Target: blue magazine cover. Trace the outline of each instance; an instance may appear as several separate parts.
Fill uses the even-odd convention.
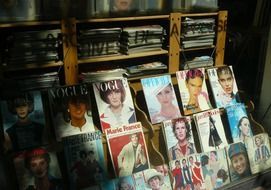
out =
[[[96,185],[107,178],[107,171],[105,167],[103,146],[102,141],[102,134],[99,130],[95,132],[92,132],[69,136],[62,138],[62,141],[64,146],[64,150],[67,166],[67,173],[69,173],[69,180],[71,189],[82,189]]]
[[[239,103],[232,105],[225,108],[226,110],[232,136],[233,142],[244,142],[244,141],[247,137],[251,137],[253,135],[252,132],[250,122],[248,118],[245,106],[243,103]]]
[[[175,93],[172,83],[170,75],[164,75],[160,76],[141,79],[141,83],[142,85],[145,98],[151,121],[152,124],[160,123],[161,122],[167,120],[176,118],[181,116],[181,114],[178,105]]]

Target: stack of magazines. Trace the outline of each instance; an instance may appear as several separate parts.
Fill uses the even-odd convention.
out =
[[[25,91],[37,90],[48,89],[48,88],[60,86],[59,77],[57,72],[50,72],[48,73],[38,74],[25,76],[15,77],[14,77],[10,80],[14,80],[18,84],[19,88],[24,90]]]
[[[98,29],[97,29],[80,30],[78,37],[78,43],[79,45],[78,50],[78,54],[79,58],[86,58],[94,56],[102,56],[118,54],[119,52],[120,47],[119,42],[121,32],[121,28],[100,28]]]
[[[200,47],[211,46],[214,44],[215,32],[215,19],[213,18],[196,19],[186,18],[182,23],[182,30],[181,34],[182,48],[186,49],[187,48],[193,48]]]
[[[13,64],[21,64],[36,63],[40,64],[45,63],[51,61],[55,61],[59,60],[59,51],[60,47],[59,42],[59,36],[60,32],[59,28],[54,30],[33,31],[21,32],[16,32],[9,35],[6,39],[6,43],[4,59],[2,61],[2,65]]]
[[[199,57],[194,57],[193,59],[185,61],[183,65],[182,63],[183,69],[201,68],[199,67],[210,67],[214,65],[214,62],[212,57],[208,56],[201,56]]]
[[[126,69],[123,69],[120,68],[116,69],[106,70],[102,70],[91,72],[85,72],[81,73],[79,77],[80,81],[81,81],[85,83],[90,83],[94,82],[99,81],[113,80],[123,78],[124,74],[125,76],[127,72]]]
[[[152,63],[148,63],[126,67],[127,71],[128,78],[129,77],[133,77],[140,76],[148,74],[156,74],[166,72],[168,67],[164,64],[161,62],[150,62]]]
[[[120,45],[120,49],[121,53],[127,54],[134,53],[142,52],[146,51],[161,50],[163,44],[164,38],[164,30],[162,26],[158,25],[148,25],[146,26],[133,27],[129,27],[123,28],[123,30],[121,36]]]

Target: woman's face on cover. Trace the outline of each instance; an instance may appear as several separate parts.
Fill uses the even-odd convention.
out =
[[[130,10],[132,2],[132,0],[114,0],[114,5],[117,10],[121,11],[125,11]]]
[[[112,91],[108,94],[107,99],[108,97],[108,101],[110,105],[111,106],[115,108],[117,108],[122,105],[121,96],[122,96],[120,91]]]
[[[219,82],[225,93],[230,94],[233,92],[233,79],[232,75],[228,72],[224,73],[225,72],[221,73],[218,77]]]
[[[175,129],[175,133],[176,137],[178,140],[178,141],[182,141],[186,140],[186,127],[185,122],[178,122],[174,125],[176,125]]]
[[[232,157],[232,161],[231,161],[233,169],[240,175],[244,173],[246,171],[247,165],[247,160],[244,154],[240,153],[241,154],[238,154]]]
[[[129,189],[129,184],[125,182],[124,182],[120,184],[120,190],[129,190],[130,188]]]
[[[156,95],[157,99],[161,105],[168,105],[172,104],[173,96],[172,90],[171,86],[167,86]]]
[[[244,118],[241,122],[240,129],[243,135],[248,137],[249,135],[250,137],[250,124],[248,119],[246,118]]]
[[[188,90],[189,94],[192,97],[190,98],[196,99],[197,99],[197,98],[200,93],[202,89],[202,84],[203,82],[201,78],[199,77],[194,77],[196,78],[191,78],[186,82],[186,86]]]
[[[84,102],[78,101],[69,101],[68,106],[69,112],[72,120],[73,118],[76,119],[83,119],[86,111],[87,110],[86,105]]]

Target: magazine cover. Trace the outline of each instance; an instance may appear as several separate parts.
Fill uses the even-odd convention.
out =
[[[100,190],[110,190],[108,189],[113,190],[118,190],[120,189],[116,189],[114,181],[116,180],[114,179],[110,179],[112,180],[107,180],[101,181],[100,186]],[[91,188],[90,190],[92,190]]]
[[[223,125],[221,118],[219,109],[217,108],[211,110],[195,114],[194,113],[194,118],[196,125],[200,142],[201,146],[202,152],[207,152],[223,148],[228,145]]]
[[[132,175],[128,176],[117,178],[114,180],[115,189],[118,190],[136,190],[136,186],[134,185],[136,185],[134,179]]]
[[[206,87],[205,78],[205,69],[203,68],[194,68],[196,69],[191,69],[187,70],[177,71],[176,74],[179,89],[184,112],[185,115],[188,115],[207,110],[212,108],[209,98],[208,92]]]
[[[172,190],[171,184],[169,183],[168,182],[165,178],[169,176],[166,176],[160,172],[159,172],[155,169],[151,168],[153,169],[148,169],[143,171],[144,178],[145,184],[145,189],[151,189],[149,190],[155,189],[168,190]]]
[[[109,150],[113,164],[114,169],[116,176],[122,177],[131,175],[132,174],[149,168],[149,159],[143,131],[142,127],[141,122],[137,122],[120,127],[112,129],[110,128],[105,130]]]
[[[67,171],[69,175],[69,180],[71,189],[83,189],[97,184],[101,181],[107,179],[107,171],[105,167],[103,146],[102,141],[102,135],[100,131],[95,131],[97,132],[92,132],[74,135],[65,137],[62,139],[67,166]]]
[[[132,174],[135,184],[136,189],[134,190],[144,190],[146,189],[144,177],[143,171],[142,171]]]
[[[260,134],[250,137],[245,140],[245,144],[247,149],[249,161],[252,174],[254,174],[265,170],[271,167],[271,163],[270,146],[269,138],[267,133],[260,133]]]
[[[191,156],[186,156],[180,159],[172,160],[170,162],[170,170],[173,177],[173,181],[172,185],[173,189],[195,189],[198,187],[204,188],[204,183],[202,179],[202,173],[199,160],[199,156],[193,155],[189,155]],[[190,162],[189,160],[190,157]]]
[[[212,68],[207,70],[207,72],[210,84],[217,108],[220,108],[240,102],[240,100],[238,94],[238,89],[234,75],[233,71],[232,66],[221,66],[223,67]]]
[[[252,136],[253,135],[252,132],[250,122],[248,117],[247,114],[245,106],[243,103],[239,103],[225,107],[226,112],[229,123],[230,128],[233,141],[234,142],[244,142],[245,139]]]
[[[55,152],[43,147],[38,147],[40,148],[31,149],[24,151],[19,152],[15,155],[13,160],[16,173],[18,182],[19,190],[25,190],[38,189],[42,188],[46,185],[52,189],[64,189],[63,184],[62,178],[58,163],[57,157]]]
[[[100,118],[101,127],[103,132],[109,128],[115,128],[120,127],[127,124],[136,122],[136,118],[134,106],[127,78],[123,78],[121,79],[112,80],[106,81],[93,83],[93,87],[96,101]]]
[[[230,178],[228,166],[226,153],[224,148],[213,151],[207,152],[205,152],[200,154],[200,158],[202,170],[203,177],[205,184],[206,189],[216,189],[220,188],[229,183],[230,183]]]
[[[41,146],[47,143],[48,139],[46,131],[46,126],[44,113],[42,96],[40,91],[36,91],[18,92],[13,91],[9,94],[8,98],[4,99],[0,102],[1,105],[2,123],[4,134],[4,148],[7,150],[19,151],[27,149]]]
[[[246,177],[250,176],[251,174],[250,166],[248,157],[247,150],[244,143],[242,142],[236,142],[238,143],[233,143],[224,148],[226,148],[226,150],[227,156],[229,169],[231,182],[237,181]]]
[[[170,75],[163,75],[161,76],[146,78],[141,79],[141,83],[143,88],[143,91],[145,98],[149,114],[151,121],[152,125],[163,121],[180,117],[181,115],[176,97],[174,89],[172,83]]]
[[[165,140],[168,153],[168,156],[169,160],[181,159],[183,157],[192,154],[196,153],[195,145],[192,131],[191,122],[191,118],[188,116],[184,117],[181,117],[176,119],[168,120],[164,121],[163,124],[162,130],[163,130]]]
[[[80,134],[94,131],[95,130],[92,118],[92,114],[90,100],[89,91],[85,83],[80,85],[74,85],[52,88],[48,90],[51,109],[51,116],[54,123],[55,133],[57,141],[61,141],[61,138],[72,135]]]

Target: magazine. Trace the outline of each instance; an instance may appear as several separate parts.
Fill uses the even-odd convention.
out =
[[[195,114],[194,113],[194,118],[196,125],[200,142],[202,151],[203,152],[213,151],[214,150],[223,148],[228,145],[223,125],[220,114],[220,110],[218,108],[214,109]]]
[[[21,151],[30,148],[38,147],[48,143],[48,139],[45,119],[43,101],[42,96],[40,91],[27,91],[23,92],[18,90],[19,91],[15,91],[5,92],[5,97],[1,100],[0,105],[1,105],[2,123],[4,134],[4,146],[5,150]]]
[[[231,182],[238,181],[246,177],[251,176],[251,173],[249,161],[248,157],[247,150],[244,143],[242,142],[236,142],[238,143],[233,143],[227,146],[226,149],[227,156],[229,169]]]
[[[114,181],[115,189],[118,190],[126,189],[129,190],[136,190],[135,182],[133,176],[134,175],[131,175],[129,176],[117,178]]]
[[[64,149],[65,156],[67,168],[67,172],[69,175],[69,180],[71,189],[82,189],[96,185],[107,178],[108,175],[105,166],[104,153],[102,141],[102,134],[99,130],[95,132],[93,132],[78,134],[76,135],[63,137],[62,141]]]
[[[44,186],[44,183],[40,183],[48,180],[48,185],[53,189],[63,189],[63,182],[56,154],[56,152],[50,150],[44,147],[37,147],[39,148],[30,149],[25,151],[17,152],[14,156],[13,161],[16,173],[18,184],[20,190],[27,190],[34,189],[40,186]],[[45,179],[44,180],[39,179]]]
[[[264,171],[269,168],[271,167],[271,161],[270,146],[269,137],[267,133],[261,133],[254,136],[245,139],[245,144],[247,149],[250,166],[252,174],[258,173]]]
[[[227,116],[229,123],[231,134],[234,143],[235,142],[240,142],[238,141],[244,142],[245,139],[249,137],[253,136],[249,119],[247,115],[246,109],[244,104],[242,103],[239,103],[225,107],[226,113],[227,111]]]
[[[145,78],[141,79],[141,83],[143,88],[143,91],[147,106],[149,114],[151,121],[152,125],[163,121],[180,117],[181,115],[173,86],[172,83],[170,75],[161,75],[161,76]]]
[[[170,170],[173,178],[173,182],[172,185],[173,189],[204,189],[205,185],[203,180],[202,169],[201,170],[200,156],[199,154],[195,154],[193,155],[185,156],[180,159],[172,160],[170,162]]]
[[[91,106],[90,100],[89,91],[86,84],[82,84],[78,85],[72,85],[52,88],[48,90],[49,95],[49,99],[51,110],[51,116],[54,123],[55,133],[57,141],[61,141],[61,138],[72,135],[95,131],[92,117]]]
[[[205,69],[203,68],[197,68],[193,69],[178,71],[176,73],[177,80],[182,102],[184,113],[185,115],[189,115],[192,114],[212,108],[211,104],[210,103],[208,92],[206,87],[205,78]]]
[[[105,130],[106,137],[109,150],[112,162],[113,162],[113,166],[116,176],[122,177],[124,176],[128,176],[134,173],[145,170],[145,169],[149,168],[149,159],[146,145],[142,127],[141,122],[140,122],[130,124],[121,126],[123,127],[114,128],[110,128]]]
[[[217,108],[221,108],[240,102],[240,99],[238,93],[238,89],[234,75],[233,71],[232,66],[224,66],[220,67],[208,69],[207,68],[207,72],[211,88],[215,101]]]
[[[203,177],[206,189],[217,189],[222,187],[230,183],[230,178],[227,160],[227,156],[224,148],[220,149],[218,149],[214,151],[206,152],[200,154],[201,164]]]
[[[195,146],[193,134],[191,124],[191,119],[188,115],[184,117],[176,118],[177,119],[168,120],[164,121],[163,124],[162,128],[164,135],[169,160],[181,159],[183,157],[197,152]]]
[[[99,115],[101,127],[103,132],[109,128],[116,128],[131,123],[136,122],[136,118],[134,106],[127,78],[121,78],[123,79],[110,80],[101,82],[97,82],[93,83],[93,87]]]
[[[163,174],[155,169],[151,168],[153,169],[148,169],[143,171],[144,178],[145,184],[145,189],[157,189],[172,190],[171,184],[169,182],[167,178],[170,176],[166,176]],[[159,179],[159,184],[158,182]]]

